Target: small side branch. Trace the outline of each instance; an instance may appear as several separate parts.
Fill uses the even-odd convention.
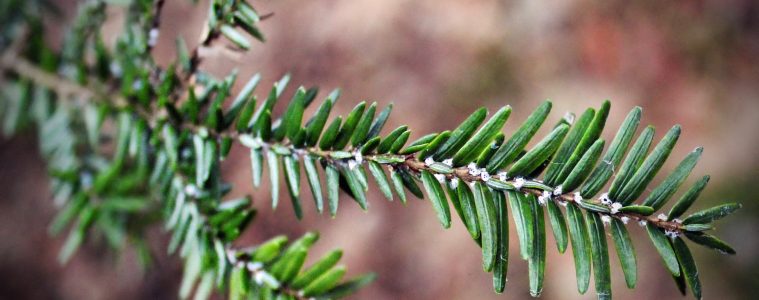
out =
[[[161,19],[164,3],[165,5],[165,0],[155,0],[154,3],[154,9],[153,7],[154,15],[151,24],[151,26],[148,32],[148,36],[147,51],[150,53],[157,43],[160,31]]]

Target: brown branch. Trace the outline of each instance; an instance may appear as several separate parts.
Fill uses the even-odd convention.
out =
[[[128,101],[123,97],[104,92],[104,88],[93,83],[98,81],[89,80],[90,84],[86,86],[75,83],[65,78],[52,73],[47,72],[28,61],[18,56],[12,51],[7,51],[0,60],[0,69],[13,72],[24,78],[31,80],[38,85],[46,87],[56,91],[65,98],[68,96],[76,96],[82,100],[94,98],[101,99],[108,102],[113,108],[125,108],[129,106]]]
[[[467,168],[456,168],[452,174],[443,174],[435,171],[426,166],[424,162],[417,160],[413,155],[408,157],[403,164],[410,169],[416,172],[420,172],[424,170],[428,171],[433,174],[440,174],[444,175],[448,178],[457,178],[462,181],[467,183],[484,182],[482,178],[478,176],[471,176]],[[682,231],[682,225],[674,221],[662,220],[653,216],[645,216],[637,213],[619,212],[615,214],[598,212],[597,213],[620,219],[627,217],[631,221],[639,222],[644,221],[667,230]],[[564,194],[552,196],[550,200],[560,203],[577,203],[577,200],[572,193],[562,193]],[[542,196],[544,190],[536,188],[523,187],[517,191],[527,194],[531,194],[537,196]],[[514,181],[507,181],[505,182],[513,185]],[[538,181],[534,179],[525,179],[529,181]]]
[[[116,110],[131,110],[145,120],[152,128],[157,124],[159,120],[163,119],[167,114],[164,108],[158,108],[154,112],[137,105],[132,105],[129,100],[116,92],[110,90],[103,85],[95,78],[89,78],[87,85],[83,85],[53,73],[46,71],[27,60],[20,57],[11,51],[7,51],[0,58],[0,74],[4,74],[7,72],[15,73],[20,77],[30,80],[37,85],[45,87],[56,92],[63,103],[67,103],[82,106],[86,105],[90,100],[95,99],[97,102],[106,104],[110,108]]]
[[[441,173],[434,170],[427,166],[424,162],[417,159],[415,155],[381,154],[383,155],[370,155],[363,157],[364,162],[369,161],[373,161],[393,169],[405,169],[413,172],[417,174],[424,170],[436,175],[440,175],[444,176],[448,179],[457,179],[466,184],[473,184],[476,182],[486,182],[479,176],[471,175],[467,167],[454,168],[452,173]],[[608,213],[600,212],[596,213],[621,220],[627,217],[627,221],[638,222],[643,221],[647,223],[663,229],[678,232],[684,232],[682,224],[673,220],[662,220],[655,216],[647,216],[635,213],[627,212]],[[312,147],[303,149],[293,148],[294,151],[316,156],[333,165],[344,164],[344,160],[332,159],[331,152]],[[551,201],[561,204],[579,205],[573,193],[561,193],[563,194],[551,196]],[[543,196],[544,190],[539,188],[525,187],[521,187],[518,192],[539,196]],[[215,132],[211,135],[234,137],[238,137],[238,133],[231,135],[225,132]],[[400,163],[387,163],[388,159],[393,157],[404,160]],[[270,149],[274,144],[266,142],[261,142],[264,149]],[[515,186],[516,180],[508,180],[503,182]],[[540,180],[524,178],[526,181],[543,183]],[[278,144],[281,146],[292,146],[285,144]],[[354,151],[357,149],[349,149],[345,151]],[[594,201],[589,201],[594,204],[599,204]]]

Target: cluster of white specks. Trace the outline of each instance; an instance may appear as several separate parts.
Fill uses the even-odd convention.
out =
[[[424,164],[429,167],[430,166],[435,163],[434,159],[432,157],[428,157],[424,160]]]
[[[579,202],[583,200],[583,198],[579,192],[575,192],[574,195],[573,199],[575,202]]]
[[[641,220],[638,222],[639,226],[644,227],[647,225],[647,221],[645,220]]]
[[[278,288],[279,284],[277,280],[271,275],[266,272],[260,271],[255,273],[254,278],[257,284],[262,285],[266,284],[268,286],[272,288]]]
[[[547,191],[543,191],[542,195],[538,197],[538,202],[539,204],[544,206],[550,200],[552,196],[551,192]]]
[[[191,197],[193,197],[197,196],[199,192],[198,188],[195,185],[191,184],[187,184],[184,189],[186,194]]]
[[[516,190],[520,190],[524,185],[525,183],[525,179],[521,177],[519,177],[515,179],[514,184],[513,184]]]
[[[450,167],[454,166],[453,165],[453,162],[451,158],[447,159],[446,159],[442,161],[442,163]]]
[[[559,204],[565,207],[569,204],[568,203],[567,201],[560,200],[562,201],[558,201]]]
[[[674,239],[678,237],[679,236],[679,232],[674,230],[665,230],[665,235],[669,237],[670,239]]]
[[[450,181],[450,186],[452,189],[456,189],[459,183],[459,178],[457,177],[453,177]]]
[[[254,279],[257,284],[261,285],[265,284],[270,287],[274,288],[278,288],[280,284],[274,277],[262,269],[264,265],[259,262],[248,262],[246,267],[250,272],[254,273]]]
[[[630,218],[626,216],[623,216],[619,219],[624,223],[622,224],[627,224],[629,222]]]
[[[480,178],[485,182],[489,181],[491,177],[491,175],[483,168],[482,170],[481,168]]]
[[[570,112],[566,112],[563,118],[568,124],[572,125],[575,119],[575,115],[574,114]]]
[[[612,214],[617,214],[622,207],[622,204],[618,202],[615,202],[610,205],[610,209]]]
[[[121,77],[123,73],[123,71],[120,64],[116,61],[115,60],[111,62],[109,66],[110,72],[116,77]]]
[[[93,184],[94,180],[92,173],[86,171],[82,173],[81,178],[81,185],[83,186],[85,190],[91,188]]]
[[[608,215],[601,215],[601,219],[604,225],[612,223],[611,222],[611,217]]]
[[[144,84],[142,80],[136,80],[132,82],[132,89],[135,90],[141,90],[143,88],[143,84]]]
[[[445,182],[446,178],[447,177],[443,174],[434,174],[434,176],[438,181],[438,182],[442,183]]]
[[[257,136],[253,138],[254,143],[257,143],[259,145],[266,145],[263,140],[260,136]]]
[[[475,163],[471,163],[467,166],[469,175],[474,176],[479,176],[481,172],[481,169],[477,167],[477,166]]]
[[[557,186],[554,190],[553,193],[554,196],[559,196],[563,194],[562,185]]]
[[[508,179],[508,175],[507,172],[503,172],[503,171],[497,174],[499,180],[504,181],[506,181]]]
[[[665,223],[668,219],[667,215],[666,215],[662,213],[657,216],[657,220],[658,218],[661,221],[665,221]]]
[[[354,160],[359,164],[363,163],[363,155],[359,149],[356,149],[353,153],[354,156]]]
[[[358,162],[355,160],[349,160],[348,162],[348,166],[350,170],[354,170],[358,165]]]
[[[612,203],[611,199],[609,198],[608,193],[603,193],[599,198],[600,202],[605,205],[611,205]]]
[[[224,252],[226,252],[227,260],[230,262],[235,263],[237,260],[236,255],[236,251],[231,249],[229,249]],[[239,261],[238,264],[239,265],[240,265]]]
[[[149,32],[148,40],[147,43],[149,47],[154,47],[157,43],[159,35],[159,29],[157,28],[152,28]]]
[[[259,262],[248,262],[246,266],[249,271],[254,272],[259,271],[263,266],[263,264]]]

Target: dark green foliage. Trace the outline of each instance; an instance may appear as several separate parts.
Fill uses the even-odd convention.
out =
[[[493,197],[489,189],[480,183],[476,183],[474,190],[475,207],[479,221],[482,240],[483,270],[489,273],[494,268],[498,249],[498,236],[496,215],[495,206],[493,202]]]
[[[680,134],[680,126],[676,125],[670,130],[654,149],[646,158],[620,192],[617,200],[624,204],[629,204],[641,195],[647,185],[653,178],[661,167],[671,152]]]
[[[551,156],[559,146],[569,128],[565,125],[560,125],[534,147],[512,165],[508,172],[510,174],[514,176],[526,176],[530,174]]]
[[[624,186],[635,173],[643,160],[652,142],[655,130],[652,126],[648,126],[643,131],[631,148],[618,171],[615,178],[612,182],[609,192],[609,197],[613,199],[619,198],[619,195]]]
[[[439,219],[444,228],[450,228],[450,211],[446,196],[440,184],[430,172],[426,171],[421,171],[421,177],[425,188]]]
[[[487,165],[488,172],[493,172],[512,162],[524,148],[543,123],[551,109],[552,105],[551,102],[545,101],[540,107],[535,110],[512,136],[493,156],[491,160]]]
[[[599,299],[611,299],[611,286],[609,258],[607,242],[605,235],[604,225],[602,223],[601,217],[596,213],[587,213],[587,223],[591,245],[591,253],[596,292]]]
[[[584,133],[571,156],[564,162],[559,178],[566,178],[575,168],[575,166],[585,154],[588,149],[599,137],[605,125],[606,119],[608,116],[610,105],[610,101],[604,101],[600,109],[595,113],[593,118]]]
[[[467,184],[459,184],[457,190],[457,194],[461,208],[462,212],[462,220],[466,226],[472,238],[476,240],[480,238],[480,232],[479,221],[477,216],[475,199],[472,191]]]
[[[532,240],[532,250],[528,263],[528,270],[530,281],[530,293],[532,297],[537,297],[542,293],[545,269],[546,251],[546,244],[545,221],[543,214],[543,206],[539,205],[534,195],[529,195],[527,198],[530,208],[531,216],[535,223],[531,226],[533,233],[531,234]]]
[[[669,199],[673,195],[695,166],[702,152],[702,148],[700,147],[689,154],[657,188],[653,190],[646,200],[641,204],[652,207],[656,210],[660,209]]]
[[[585,111],[571,128],[566,138],[555,155],[551,165],[548,166],[544,177],[547,184],[552,185],[556,185],[561,179],[559,176],[564,165],[574,151],[584,134],[595,114],[595,109],[590,108]]]
[[[419,152],[418,156],[419,160],[423,160],[431,156],[449,139],[451,135],[451,131],[444,131],[439,134],[432,140]]]
[[[689,216],[683,220],[683,224],[707,224],[724,217],[733,213],[743,205],[735,203],[727,203],[729,204],[724,204],[714,207],[697,212]]]
[[[354,108],[347,116],[344,123],[340,129],[331,148],[338,150],[344,148],[350,140],[354,133],[354,131],[361,120],[363,114],[365,109],[366,104],[365,102],[361,102],[354,107]],[[373,108],[369,111],[373,113]]]
[[[321,181],[316,165],[316,158],[309,155],[304,157],[303,163],[305,171],[315,203],[316,208],[318,213],[322,213],[323,209],[323,197],[322,192]]]
[[[620,163],[632,139],[639,124],[641,116],[641,108],[636,106],[628,115],[625,119],[610,145],[600,164],[594,170],[589,179],[584,185],[581,193],[583,197],[588,198],[592,197],[608,182],[616,168]]]
[[[634,288],[637,282],[637,264],[635,252],[628,232],[622,221],[616,219],[612,219],[612,235],[616,250],[623,270],[625,281],[629,289],[630,288]]]
[[[505,290],[506,282],[506,276],[508,268],[509,233],[508,229],[509,225],[507,205],[505,196],[503,192],[498,191],[494,193],[494,201],[496,208],[497,230],[497,239],[496,244],[497,248],[496,253],[496,259],[493,274],[493,279],[494,289],[497,293],[501,293]]]
[[[449,157],[469,140],[481,123],[483,122],[487,115],[487,109],[481,108],[473,113],[452,132],[451,136],[438,150],[435,155],[435,159],[438,160]]]
[[[124,32],[116,36],[116,45],[107,45],[98,32],[106,18],[106,3],[90,2],[83,4],[59,52],[44,45],[39,13],[16,0],[22,19],[2,11],[2,29],[29,25],[28,37],[18,37],[15,30],[0,30],[1,40],[30,40],[30,50],[9,49],[13,59],[3,59],[0,69],[9,82],[5,85],[0,106],[3,134],[9,135],[31,126],[38,131],[41,155],[47,160],[54,200],[62,208],[50,226],[51,233],[69,232],[59,256],[63,262],[95,234],[116,250],[132,244],[146,263],[148,256],[144,232],[160,219],[171,236],[168,249],[184,259],[184,272],[179,297],[205,299],[216,289],[234,299],[330,299],[349,295],[375,278],[370,274],[343,281],[347,269],[337,264],[343,253],[336,249],[305,267],[318,234],[310,233],[291,243],[282,235],[249,248],[237,248],[236,242],[257,216],[250,197],[227,200],[232,189],[222,172],[235,143],[250,149],[252,185],[257,187],[268,177],[272,208],[279,207],[280,187],[284,182],[297,220],[303,217],[312,196],[316,212],[323,213],[325,201],[331,217],[335,217],[342,199],[340,189],[364,211],[370,206],[369,188],[376,186],[385,198],[407,204],[407,192],[422,200],[425,193],[443,228],[452,226],[449,200],[475,243],[482,248],[482,269],[492,273],[494,291],[504,292],[508,267],[509,219],[513,217],[521,258],[527,261],[531,296],[540,296],[544,285],[547,244],[546,214],[560,253],[571,244],[579,293],[587,292],[592,269],[598,298],[611,298],[611,279],[607,235],[612,237],[628,288],[637,285],[637,260],[626,222],[644,224],[653,243],[682,292],[687,286],[698,299],[702,290],[694,260],[683,238],[724,253],[736,253],[728,244],[705,232],[714,228],[713,222],[735,212],[741,204],[723,204],[691,214],[681,220],[710,179],[705,175],[684,192],[666,215],[653,216],[662,210],[694,169],[703,149],[693,150],[656,188],[648,187],[676,145],[681,127],[674,126],[649,154],[655,131],[647,126],[630,148],[641,119],[641,108],[631,109],[604,154],[605,141],[600,139],[611,107],[607,100],[597,109],[588,109],[574,122],[572,113],[558,122],[544,137],[533,139],[548,118],[553,104],[546,100],[513,132],[502,131],[512,109],[504,105],[487,120],[487,109],[479,108],[451,130],[413,136],[407,125],[383,132],[394,106],[360,102],[344,117],[330,115],[341,92],[335,89],[306,117],[307,108],[319,98],[319,89],[300,87],[285,95],[290,76],[286,74],[270,88],[257,95],[261,74],[250,77],[237,95],[233,95],[236,71],[221,79],[198,69],[203,57],[177,40],[177,58],[165,70],[154,63],[151,54],[158,11],[146,0],[130,1]],[[246,1],[212,1],[209,5],[207,28],[200,40],[205,47],[221,37],[240,50],[255,47],[249,37],[264,41],[257,24],[263,19]],[[41,74],[55,72],[68,89],[63,91]],[[613,177],[609,191],[593,199]],[[646,190],[652,191],[636,204]]]
[[[649,224],[646,227],[648,233],[656,249],[659,253],[663,260],[667,269],[671,272],[673,276],[680,276],[680,270],[678,262],[674,252],[666,236],[660,229],[655,226]]]
[[[557,248],[560,253],[564,253],[567,247],[569,239],[567,225],[563,214],[557,203],[553,201],[549,201],[547,204],[547,209],[551,226],[553,231],[555,241],[556,241]]]
[[[668,216],[673,219],[680,217],[683,213],[689,209],[701,192],[704,189],[710,178],[707,174],[698,181],[675,203],[669,212]]]
[[[453,157],[453,166],[461,166],[473,161],[478,157],[480,153],[484,150],[501,130],[509,116],[511,112],[511,108],[507,106],[502,108],[493,115],[490,120],[484,124],[482,128],[457,151]]]
[[[735,250],[724,242],[715,237],[711,235],[698,232],[692,233],[687,231],[685,234],[686,237],[694,242],[718,251],[724,254],[728,254],[732,255],[736,254]]]
[[[680,238],[677,238],[672,241],[673,248],[677,256],[679,262],[682,268],[681,272],[684,277],[687,284],[696,299],[702,299],[701,289],[701,285],[699,277],[699,273],[691,253],[684,241]]]
[[[639,205],[630,205],[628,206],[620,207],[619,212],[626,212],[633,213],[641,215],[646,216],[652,215],[655,211],[652,207]]]
[[[585,225],[585,219],[580,209],[573,204],[569,204],[567,207],[568,220],[569,224],[569,231],[571,235],[572,247],[576,271],[577,285],[579,293],[583,294],[587,291],[589,283],[591,267],[591,259],[589,234]]]
[[[533,215],[530,209],[529,204],[522,194],[515,192],[508,192],[508,199],[513,216],[516,227],[517,236],[519,237],[520,253],[521,257],[525,260],[529,258],[532,252],[533,240],[532,235],[535,231],[530,228],[534,224]]]
[[[376,111],[377,102],[373,102],[367,110],[361,117],[361,118],[357,124],[353,134],[351,137],[351,144],[355,147],[362,145],[368,136],[370,127]]]
[[[561,185],[565,191],[573,191],[589,176],[593,166],[597,161],[604,147],[604,140],[598,139],[585,153],[572,170]]]

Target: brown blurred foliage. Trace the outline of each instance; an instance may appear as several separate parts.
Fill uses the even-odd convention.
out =
[[[609,139],[629,109],[638,104],[644,108],[644,122],[657,126],[659,136],[676,122],[683,125],[684,133],[663,173],[672,168],[687,152],[701,144],[707,150],[693,174],[712,174],[712,181],[696,207],[729,200],[744,203],[744,210],[720,224],[719,233],[736,247],[738,255],[730,258],[693,246],[708,299],[750,298],[759,285],[759,240],[756,236],[759,212],[754,188],[759,185],[759,134],[759,3],[747,0],[711,1],[593,1],[571,0],[549,2],[478,0],[471,1],[327,0],[311,1],[252,1],[260,11],[276,13],[261,25],[269,40],[243,56],[232,56],[224,51],[208,52],[204,68],[219,76],[236,67],[243,78],[259,71],[268,85],[288,71],[296,84],[345,89],[336,111],[345,114],[358,100],[376,100],[381,104],[396,103],[388,128],[407,123],[418,134],[451,128],[477,107],[510,104],[515,110],[505,130],[510,131],[546,97],[554,100],[554,122],[567,111],[579,112],[608,98],[614,103],[605,135]],[[374,270],[379,276],[377,281],[356,295],[355,299],[528,299],[525,262],[512,258],[506,294],[494,295],[489,275],[480,271],[480,252],[458,221],[449,231],[441,229],[427,201],[411,201],[406,207],[383,200],[375,190],[370,195],[371,206],[367,214],[345,200],[336,219],[316,214],[307,198],[305,221],[297,222],[287,204],[274,212],[269,207],[267,186],[258,191],[251,188],[247,154],[238,146],[225,166],[225,178],[235,184],[235,194],[253,193],[260,216],[241,240],[241,244],[256,243],[282,232],[293,237],[311,229],[323,233],[314,253],[319,254],[336,247],[345,248],[345,262],[353,275]],[[46,228],[55,211],[49,198],[44,165],[36,153],[35,136],[29,134],[0,142],[0,276],[0,299],[174,299],[182,269],[176,258],[165,256],[167,235],[157,228],[151,235],[157,265],[144,272],[137,267],[132,251],[116,256],[97,240],[90,241],[67,266],[60,267],[55,259],[63,238],[47,236]],[[618,299],[677,298],[677,290],[643,231],[631,229],[638,254],[640,279],[635,290],[625,288],[616,258],[612,256],[613,289]],[[155,59],[167,66],[174,56],[174,39],[179,36],[192,43],[200,33],[204,16],[204,0],[195,8],[189,1],[168,1]],[[571,254],[559,255],[550,239],[544,299],[591,298],[577,295]],[[113,21],[103,29],[106,34],[120,29],[119,11],[113,10]],[[58,1],[68,17],[75,11],[75,1]],[[70,19],[49,19],[51,27],[62,28]],[[50,37],[53,44],[62,38],[60,34]]]

